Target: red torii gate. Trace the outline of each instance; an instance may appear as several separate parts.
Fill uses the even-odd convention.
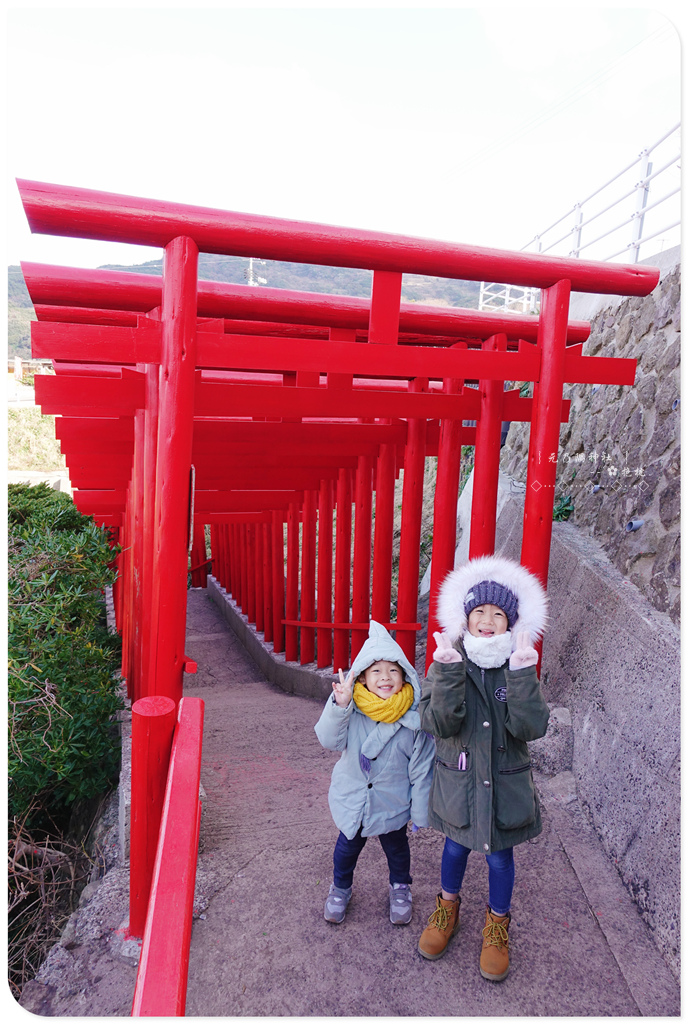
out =
[[[563,382],[632,384],[636,361],[585,358],[580,353],[589,325],[568,322],[569,290],[646,295],[659,280],[656,270],[519,254],[246,215],[23,181],[19,189],[33,231],[162,246],[165,251],[163,276],[22,265],[39,320],[32,332],[34,356],[52,358],[58,376],[37,378],[37,400],[45,413],[55,413],[79,509],[120,530],[125,549],[117,606],[124,643],[123,667],[132,698],[153,694],[181,697],[184,654],[187,554],[191,532],[196,538],[196,561],[205,562],[200,527],[210,523],[215,574],[266,638],[290,660],[315,661],[321,667],[347,665],[364,640],[370,615],[390,625],[408,656],[414,659],[424,455],[438,455],[429,634],[434,630],[433,597],[454,556],[460,444],[476,444],[470,556],[493,552],[501,421],[532,421],[521,561],[546,583],[560,422],[569,416],[562,395]],[[197,251],[372,269],[371,301],[197,281]],[[518,317],[400,304],[402,272],[478,280],[489,279],[543,289],[541,317]],[[404,482],[397,616],[390,620],[393,482],[403,466]],[[504,380],[534,380],[533,399],[502,391]],[[356,509],[351,566],[352,498]],[[336,510],[336,536],[332,552],[332,517]],[[371,521],[373,491],[375,495],[374,545]],[[283,525],[287,521],[286,582]],[[299,583],[299,525],[302,533]]]

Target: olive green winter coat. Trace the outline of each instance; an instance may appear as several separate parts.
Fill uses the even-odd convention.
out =
[[[542,828],[538,797],[534,786],[527,742],[542,737],[547,729],[549,711],[541,691],[535,667],[511,671],[506,662],[502,667],[482,669],[467,659],[462,646],[458,642],[464,661],[447,664],[433,662],[424,685],[419,709],[422,729],[436,737],[436,759],[430,799],[429,824],[462,845],[488,854],[519,844],[539,834]],[[465,770],[458,769],[461,752],[465,755]]]

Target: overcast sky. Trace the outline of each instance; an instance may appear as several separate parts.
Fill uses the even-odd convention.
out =
[[[680,50],[677,5],[657,4],[638,8],[549,5],[537,7],[301,7],[145,7],[22,8],[8,11],[8,263],[31,260],[89,267],[109,262],[132,264],[159,256],[159,250],[29,235],[14,181],[16,177],[267,215],[516,249],[622,168],[680,121]]]

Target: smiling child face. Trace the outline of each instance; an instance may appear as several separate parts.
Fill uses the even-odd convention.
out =
[[[468,630],[475,637],[489,637],[504,634],[508,628],[508,622],[506,614],[498,606],[490,604],[483,604],[474,608],[470,613],[468,619]]]
[[[363,682],[369,691],[382,699],[386,699],[401,691],[404,681],[403,672],[397,663],[382,660],[374,663],[363,673]]]

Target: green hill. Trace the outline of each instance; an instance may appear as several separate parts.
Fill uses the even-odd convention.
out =
[[[253,260],[253,272],[267,287],[369,298],[371,292],[372,272],[354,269],[317,266],[297,263]],[[436,305],[478,308],[479,283],[413,275],[403,275],[402,301]],[[8,271],[8,357],[20,356],[25,359],[30,358],[30,321],[35,318],[30,298],[19,266],[9,266]],[[249,259],[242,257],[202,254],[199,257],[199,279],[239,284],[246,284],[249,273]],[[99,269],[158,275],[162,274],[162,258],[134,266],[106,265]]]

